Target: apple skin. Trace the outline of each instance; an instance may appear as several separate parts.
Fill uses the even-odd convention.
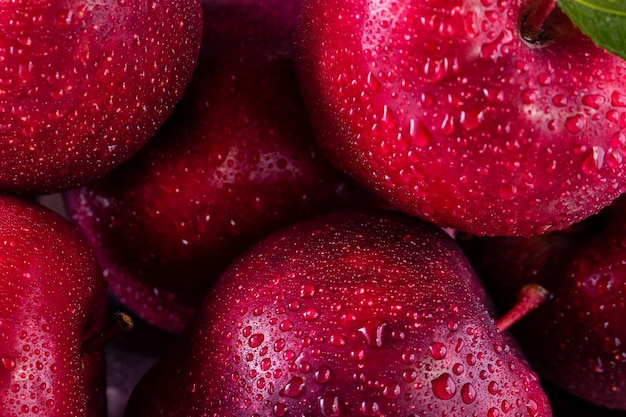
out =
[[[3,34],[0,51],[0,191],[24,194],[45,194],[73,187],[103,175],[129,157],[144,145],[171,112],[175,104],[181,97],[194,69],[200,45],[201,27],[201,12],[198,0],[169,0],[153,1],[103,0],[98,2],[83,0],[30,1],[4,2],[0,5],[0,30]]]
[[[553,300],[541,306],[518,323],[513,331],[534,369],[548,380],[568,392],[594,404],[614,409],[626,410],[626,328],[622,319],[626,313],[626,242],[624,235],[626,228],[626,196],[622,196],[598,214],[564,230],[530,238],[512,237],[474,237],[461,234],[458,240],[499,308],[506,310],[514,303],[516,289],[528,282],[536,282],[553,293]]]
[[[0,196],[0,299],[4,301],[0,305],[0,415],[7,417],[31,415],[87,417],[102,417],[106,415],[105,392],[105,371],[104,348],[82,353],[83,342],[99,335],[106,324],[106,285],[99,267],[87,243],[72,224],[49,209],[16,197]]]
[[[625,190],[624,147],[626,143],[626,62],[593,45],[557,8],[546,21],[542,41],[531,45],[519,35],[526,15],[537,2],[517,0],[488,1],[470,0],[304,0],[296,38],[296,59],[298,74],[317,139],[333,163],[400,210],[444,226],[480,235],[531,235],[564,228],[599,211]]]
[[[330,164],[317,149],[293,71],[291,54],[292,36],[301,2],[292,0],[246,1],[204,1],[204,37],[197,70],[185,96],[170,119],[144,149],[118,169],[101,179],[66,193],[65,198],[70,215],[93,247],[113,291],[122,302],[150,323],[173,332],[181,330],[209,285],[235,257],[262,237],[282,226],[332,208],[368,204],[368,194]]]
[[[496,328],[487,310],[488,299],[460,249],[451,238],[435,226],[393,211],[339,211],[290,226],[269,236],[233,263],[211,290],[183,334],[137,385],[126,408],[125,417],[159,416],[320,416],[324,415],[367,416],[495,416],[506,411],[510,415],[551,416],[550,407],[534,373],[528,370]]]

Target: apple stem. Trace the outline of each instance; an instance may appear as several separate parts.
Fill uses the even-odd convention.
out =
[[[544,23],[556,6],[556,0],[537,0],[534,6],[523,19],[521,30],[522,37],[527,41],[531,43],[536,43],[540,41]]]
[[[119,338],[124,334],[128,333],[133,329],[134,325],[133,319],[128,314],[121,312],[116,312],[113,319],[107,324],[101,332],[84,341],[83,342],[81,348],[82,354],[85,355],[101,349],[111,340]]]
[[[518,301],[512,308],[495,323],[495,325],[501,333],[505,331],[527,314],[552,297],[552,295],[548,290],[537,284],[527,284],[521,288],[518,294]]]

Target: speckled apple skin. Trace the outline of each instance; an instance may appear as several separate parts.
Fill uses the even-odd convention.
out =
[[[96,2],[83,0],[25,0],[0,3],[0,30],[2,37],[0,48],[0,190],[21,194],[50,193],[82,184],[104,174],[136,152],[156,131],[181,97],[194,69],[199,49],[201,32],[201,12],[198,0],[163,0],[155,1],[105,0]]]
[[[204,42],[199,65],[186,95],[171,118],[147,146],[119,169],[102,179],[66,193],[67,206],[74,221],[88,238],[102,266],[113,291],[121,301],[151,323],[174,332],[180,331],[208,286],[234,258],[262,237],[282,226],[330,208],[367,204],[366,193],[330,164],[317,149],[293,72],[291,53],[292,34],[299,8],[299,0],[268,1],[204,2]]]
[[[625,190],[626,100],[626,62],[594,46],[557,10],[546,20],[543,43],[529,44],[521,38],[519,29],[533,2],[517,0],[489,1],[467,0],[305,0],[296,39],[298,74],[317,137],[324,151],[336,165],[401,210],[438,224],[480,235],[532,235],[565,227],[601,210]]]
[[[268,237],[232,264],[211,290],[202,307],[175,346],[138,384],[127,407],[125,417],[162,416],[347,416],[495,416],[500,415],[551,416],[550,407],[534,373],[527,369],[496,329],[484,303],[488,301],[467,260],[451,238],[435,226],[396,212],[370,211],[340,211],[289,227]]]
[[[598,215],[564,230],[529,239],[519,238],[481,238],[462,236],[459,241],[499,307],[507,310],[515,301],[516,289],[529,282],[539,283],[553,294],[553,300],[544,304],[519,322],[513,330],[534,368],[546,378],[571,394],[600,406],[626,411],[626,327],[623,319],[626,309],[626,196],[622,196]]]
[[[104,417],[106,413],[105,402],[105,376],[104,349],[82,355],[81,343],[102,331],[106,317],[106,284],[90,248],[75,227],[56,213],[33,203],[13,197],[0,196],[0,325],[0,413],[3,417],[32,416]]]

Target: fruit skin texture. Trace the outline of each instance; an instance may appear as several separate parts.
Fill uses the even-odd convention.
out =
[[[3,2],[0,6],[0,31],[2,35],[0,52],[0,190],[16,193],[43,194],[73,187],[103,175],[136,152],[156,131],[181,97],[193,71],[199,49],[201,30],[201,14],[198,0],[129,1],[105,0],[96,2],[83,0],[35,0],[31,1]]]
[[[73,219],[90,241],[114,293],[122,302],[151,323],[174,332],[180,332],[211,281],[219,275],[231,260],[258,240],[278,228],[318,212],[341,206],[365,204],[365,193],[331,165],[317,150],[293,71],[291,53],[292,35],[300,3],[293,0],[203,2],[205,31],[198,69],[184,98],[171,118],[145,148],[119,169],[100,180],[66,193],[66,203]]]
[[[602,50],[580,33],[557,8],[548,18],[541,42],[530,45],[521,38],[519,28],[534,2],[517,0],[491,1],[465,0],[428,1],[424,0],[305,0],[297,34],[297,70],[317,138],[329,158],[340,168],[403,211],[441,225],[480,235],[531,235],[565,227],[601,210],[625,190],[624,146],[626,142],[626,63]]]
[[[126,417],[157,416],[322,416],[326,415],[373,416],[495,415],[507,408],[510,415],[551,416],[549,404],[534,375],[512,351],[494,325],[484,303],[489,303],[465,257],[452,239],[436,227],[399,213],[378,211],[346,211],[333,213],[289,227],[268,237],[232,264],[209,292],[204,304],[175,345],[139,383],[129,401]]]
[[[621,197],[601,213],[565,230],[531,238],[481,238],[462,236],[459,241],[486,287],[500,308],[507,309],[515,302],[515,289],[529,282],[539,283],[553,294],[554,299],[540,307],[519,322],[514,329],[516,337],[534,368],[543,376],[570,393],[594,404],[616,409],[626,410],[626,329],[623,319],[626,309],[626,248],[624,238],[626,230],[626,197]]]
[[[7,417],[31,415],[48,415],[91,417],[105,416],[105,371],[103,348],[89,353],[81,353],[82,343],[100,333],[105,323],[106,313],[106,286],[99,268],[87,244],[72,224],[51,210],[14,197],[0,196],[0,300],[0,371],[0,415]]]

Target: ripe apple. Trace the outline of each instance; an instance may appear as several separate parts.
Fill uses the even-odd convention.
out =
[[[73,219],[93,247],[113,291],[122,302],[151,323],[174,332],[180,331],[211,281],[219,275],[232,259],[259,239],[279,227],[329,208],[363,203],[356,186],[320,155],[316,147],[293,72],[291,54],[292,35],[299,9],[299,0],[238,1],[204,1],[204,39],[198,67],[187,93],[173,115],[148,145],[126,164],[102,179],[66,193],[67,206]]]
[[[126,408],[126,417],[157,416],[389,416],[551,416],[549,404],[534,373],[528,369],[496,327],[488,311],[488,300],[464,255],[452,239],[437,227],[399,213],[361,210],[336,212],[290,226],[266,238],[232,264],[214,286],[181,337],[137,385]]]
[[[515,329],[517,338],[533,366],[541,375],[566,391],[594,404],[626,411],[626,327],[623,320],[626,310],[626,196],[622,196],[598,214],[564,230],[527,239],[519,237],[483,237],[459,236],[459,242],[500,308],[507,310],[514,301],[515,289],[528,282],[537,282],[553,294],[554,299],[521,320]]]
[[[198,54],[201,30],[201,14],[198,0],[129,1],[125,0],[54,0],[50,1],[0,1],[0,64],[0,190],[16,193],[49,193],[81,184],[102,175],[137,151],[154,133],[173,109],[191,76]]]
[[[100,334],[105,331],[106,317],[106,286],[99,268],[86,242],[73,225],[52,211],[34,203],[14,197],[0,196],[0,313],[0,413],[3,417],[44,415],[49,416],[100,417],[105,416],[105,369],[103,343],[99,343]]]
[[[316,136],[324,151],[336,165],[401,210],[438,224],[481,235],[530,235],[563,228],[599,211],[626,189],[624,156],[626,143],[626,62],[598,47],[573,26],[552,0],[376,0],[304,0],[296,42],[297,71]]]

